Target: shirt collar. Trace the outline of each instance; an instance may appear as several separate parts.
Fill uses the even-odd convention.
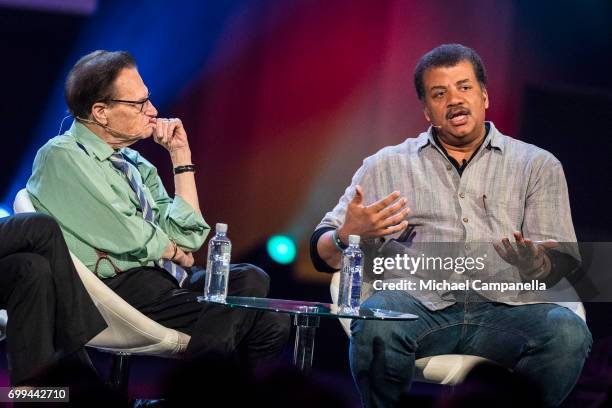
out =
[[[495,127],[492,121],[488,121],[484,123],[488,130],[483,145],[488,149],[494,148],[503,152],[505,142],[504,138],[500,137],[499,131]],[[417,143],[417,148],[419,152],[428,145],[436,146],[435,138],[433,134],[434,130],[433,126],[430,126],[425,134],[426,134],[426,137],[418,138],[420,139]]]
[[[503,154],[506,140],[496,128],[492,122],[485,122],[491,125],[486,139],[485,140],[485,146],[490,149],[494,148],[498,150]]]
[[[72,135],[81,146],[86,150],[88,154],[93,154],[101,161],[108,159],[114,152],[114,149],[103,140],[84,125],[76,120],[74,120],[72,125],[66,133]]]

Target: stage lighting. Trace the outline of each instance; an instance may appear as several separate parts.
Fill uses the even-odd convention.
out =
[[[295,242],[290,237],[282,235],[276,235],[269,238],[267,244],[267,250],[270,257],[276,262],[282,264],[290,264],[295,260],[297,252]]]
[[[3,205],[0,205],[0,218],[3,218],[8,216],[11,215],[11,212],[9,208]]]

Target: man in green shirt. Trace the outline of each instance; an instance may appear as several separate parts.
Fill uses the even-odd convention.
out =
[[[239,350],[251,363],[271,357],[281,351],[288,338],[289,322],[285,315],[238,310],[196,302],[203,289],[203,272],[188,274],[194,262],[192,252],[201,247],[210,229],[200,211],[187,133],[179,119],[162,119],[149,98],[149,92],[138,72],[134,58],[127,52],[96,51],[81,58],[70,71],[65,84],[65,98],[74,122],[67,132],[50,140],[38,151],[27,189],[37,210],[54,216],[59,222],[70,250],[107,284],[128,302],[156,321],[192,335],[186,354],[196,358],[209,356],[234,358]],[[128,146],[150,136],[169,152],[174,169],[175,198],[169,197],[153,165]],[[269,287],[269,278],[265,272],[251,264],[233,265],[230,272],[228,293],[232,295],[266,297]]]

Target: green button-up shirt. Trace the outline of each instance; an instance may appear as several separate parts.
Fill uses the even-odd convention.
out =
[[[178,195],[173,199],[169,197],[154,166],[134,150],[127,148],[120,149],[132,168],[132,172],[152,206],[155,223],[144,221],[137,195],[131,188],[125,175],[110,162],[109,158],[114,152],[113,148],[83,125],[75,121],[67,132],[48,141],[38,152],[34,162],[32,174],[27,183],[27,190],[36,209],[56,218],[61,227],[69,249],[90,269],[103,278],[115,276],[116,272],[113,264],[121,271],[140,266],[151,266],[162,257],[163,252],[172,240],[187,251],[194,251],[201,247],[210,229],[200,214],[189,204]],[[109,260],[103,259],[99,261],[99,252],[108,254]]]

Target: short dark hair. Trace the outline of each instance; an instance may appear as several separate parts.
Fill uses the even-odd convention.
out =
[[[424,100],[425,96],[425,92],[423,78],[425,71],[431,68],[442,67],[452,67],[465,60],[469,61],[474,69],[475,75],[482,88],[486,88],[486,84],[487,80],[485,68],[480,57],[473,49],[460,44],[443,44],[433,49],[421,57],[415,68],[413,81],[419,100]]]
[[[135,60],[129,52],[123,51],[115,51],[97,50],[86,55],[79,59],[69,72],[65,85],[65,99],[70,113],[75,117],[88,118],[93,104],[97,102],[110,102],[114,90],[113,83],[122,69],[136,66]]]

